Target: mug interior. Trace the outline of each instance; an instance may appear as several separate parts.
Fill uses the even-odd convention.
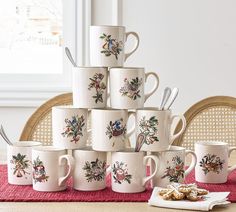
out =
[[[170,146],[170,148],[166,150],[160,152],[174,151],[185,151],[186,149],[186,148],[178,146]]]
[[[199,141],[195,143],[195,145],[210,146],[224,146],[229,144],[224,142],[218,141]]]
[[[102,27],[107,28],[125,28],[125,26],[121,26],[107,25],[91,25],[90,28],[98,28]]]
[[[46,152],[50,151],[51,152],[64,151],[67,149],[51,146],[36,146],[38,147],[33,147],[33,150],[41,151]]]
[[[127,111],[127,109],[117,109],[109,107],[105,107],[107,108],[97,108],[90,110],[93,111]]]
[[[71,105],[62,105],[58,106],[53,106],[53,108],[58,109],[77,109],[82,110],[80,109],[85,110],[87,109],[80,108],[72,105]]]
[[[112,67],[108,70],[111,71],[112,70],[116,71],[123,70],[121,71],[130,70],[138,70],[145,71],[145,68],[143,67]]]
[[[73,152],[98,152],[94,150],[93,150],[91,146],[87,146],[87,147],[80,148],[78,149],[74,149]],[[99,150],[99,152],[100,152],[100,151]]]
[[[170,113],[171,110],[170,109],[166,110],[160,110],[159,107],[145,107],[137,109],[137,111],[151,111],[158,112],[156,111],[160,112],[164,112],[169,111]]]
[[[128,148],[114,152],[115,153],[130,154],[143,154],[146,152],[142,151],[136,152],[134,148]]]
[[[74,67],[72,68],[78,71],[81,71],[79,70],[83,69],[87,71],[89,71],[89,69],[97,70],[100,69],[109,69],[107,67],[103,66],[98,66],[100,67],[96,66],[76,66],[78,67]]]
[[[42,145],[42,143],[37,141],[21,141],[13,143],[13,146],[16,147],[25,147],[38,146]]]

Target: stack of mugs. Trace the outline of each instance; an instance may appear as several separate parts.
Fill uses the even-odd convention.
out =
[[[139,46],[139,36],[133,32],[125,33],[125,27],[119,26],[90,26],[90,59],[92,67],[73,67],[73,106],[61,106],[53,107],[52,112],[53,146],[44,146],[39,142],[30,141],[24,142],[17,142],[8,146],[8,180],[9,184],[24,185],[33,184],[33,189],[39,191],[61,191],[67,188],[66,181],[73,175],[73,188],[77,190],[88,191],[103,190],[106,186],[106,175],[111,173],[111,186],[113,191],[124,193],[135,193],[144,191],[146,183],[152,179],[153,186],[165,187],[172,182],[183,183],[185,178],[196,165],[195,172],[196,181],[206,183],[223,183],[227,181],[228,174],[236,169],[236,164],[228,169],[228,157],[236,147],[230,147],[227,143],[214,141],[196,142],[195,147],[195,153],[182,147],[172,146],[172,142],[184,132],[186,125],[185,117],[178,115],[172,115],[170,110],[144,107],[144,102],[158,89],[159,81],[158,75],[152,72],[145,73],[144,68],[131,68],[123,67],[125,61]],[[132,51],[125,54],[125,43],[129,35],[134,35],[136,43]],[[171,130],[175,118],[182,120],[182,129],[174,135]],[[145,91],[145,82],[150,75],[154,77],[154,85],[150,92]],[[129,137],[135,132],[136,145],[135,149],[127,148]],[[192,160],[189,168],[185,171],[185,158],[187,154],[191,154]],[[127,121],[132,114],[135,118],[135,122],[131,129],[127,130]],[[147,160],[151,160],[150,175],[146,176]],[[88,113],[91,109],[91,129],[88,129]],[[107,165],[107,152],[111,152],[111,165]],[[88,145],[88,139],[91,135],[92,145]],[[72,150],[72,155],[67,154],[67,150]],[[110,108],[106,103],[110,101]]]
[[[129,129],[127,129],[127,124],[131,115],[135,116],[135,112],[128,111],[128,109],[136,109],[144,107],[144,102],[157,90],[159,83],[159,79],[156,73],[150,72],[146,74],[144,68],[129,68],[123,67],[125,60],[138,48],[139,40],[137,33],[133,32],[125,33],[125,27],[121,26],[91,26],[90,31],[90,67],[73,67],[73,107],[54,107],[52,112],[53,120],[53,136],[54,146],[69,149],[73,149],[73,156],[75,160],[74,182],[73,187],[79,190],[98,190],[106,188],[105,179],[106,173],[112,172],[112,190],[119,192],[140,192],[145,189],[144,185],[150,178],[145,176],[145,165],[143,165],[143,161],[147,162],[147,158],[153,158],[157,165],[157,158],[150,156],[145,156],[144,152],[132,152],[126,148],[130,136],[135,132],[135,124]],[[129,35],[134,37],[136,42],[133,49],[130,53],[125,53],[125,43]],[[153,87],[149,93],[144,92],[146,79],[150,76],[153,76],[155,82]],[[106,158],[107,152],[112,152],[112,163],[108,171],[106,169]],[[91,131],[87,131],[88,115],[88,110],[91,110]],[[86,147],[88,137],[91,136],[92,146]]]
[[[186,124],[184,117],[180,115],[172,115],[170,110],[160,110],[156,108],[145,108],[143,103],[158,89],[159,79],[155,72],[145,72],[144,68],[123,67],[125,61],[139,46],[139,36],[133,32],[126,33],[124,26],[90,26],[90,67],[73,67],[73,106],[59,106],[53,107],[52,112],[53,146],[34,146],[32,152],[32,165],[33,189],[40,191],[58,191],[66,189],[66,180],[73,174],[73,189],[85,191],[98,190],[106,188],[106,174],[111,172],[112,190],[116,192],[131,193],[144,192],[146,183],[152,179],[154,186],[165,186],[171,182],[182,182],[184,178],[194,167],[196,163],[196,157],[194,153],[183,148],[171,146],[172,142],[184,131]],[[125,54],[125,43],[129,35],[133,35],[136,41],[133,50]],[[171,126],[175,118],[182,120],[182,129],[176,134],[171,134]],[[138,151],[126,148],[130,135],[135,133],[136,142],[139,146]],[[184,171],[185,154],[192,153],[194,159],[188,170]],[[145,92],[145,83],[149,75],[153,77],[154,85],[150,92]],[[151,159],[153,166],[150,176],[146,176],[147,159]],[[127,129],[127,121],[132,114],[135,118],[135,122],[131,129]],[[111,165],[107,169],[107,152],[111,152]],[[91,129],[87,128],[89,110],[91,110]],[[91,133],[92,146],[88,146],[87,141]],[[67,154],[67,150],[72,150],[73,157]],[[109,99],[110,108],[107,103]]]

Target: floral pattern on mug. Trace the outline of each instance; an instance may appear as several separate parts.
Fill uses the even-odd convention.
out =
[[[97,181],[101,181],[105,179],[106,171],[106,161],[100,161],[98,158],[94,161],[90,161],[92,162],[86,161],[83,169],[84,170],[86,171],[85,176],[88,182]]]
[[[202,167],[202,169],[205,175],[209,173],[209,172],[213,172],[219,174],[222,169],[223,169],[223,165],[225,162],[224,160],[220,160],[222,159],[216,155],[212,154],[208,154],[206,155],[205,155],[199,163],[200,163],[200,167]]]
[[[139,122],[139,129],[140,133],[138,135],[138,139],[137,137],[138,142],[142,143],[142,144],[144,143],[148,145],[152,144],[159,141],[158,137],[157,136],[157,129],[158,121],[156,117],[157,116],[153,116],[146,120],[146,118],[144,115]]]
[[[174,163],[173,166],[170,166],[166,168],[165,175],[164,175],[161,177],[162,179],[167,177],[168,178],[170,182],[174,182],[178,183],[181,178],[184,178],[184,163],[179,156],[176,156],[172,158],[172,162]]]
[[[46,175],[46,173],[45,168],[43,162],[39,159],[39,155],[36,159],[36,160],[33,161],[33,179],[35,183],[40,182],[40,183],[48,181],[49,176]]]
[[[101,73],[97,73],[91,78],[89,78],[91,82],[88,87],[88,90],[91,90],[93,87],[96,91],[96,94],[92,97],[95,99],[95,103],[101,102],[102,104],[103,102],[103,95],[104,91],[106,88],[106,86],[104,82],[102,82],[102,81],[104,77],[105,76]]]
[[[73,142],[77,143],[80,139],[81,136],[83,136],[83,134],[82,132],[85,125],[85,120],[83,114],[80,118],[78,115],[73,115],[75,116],[72,116],[71,120],[67,118],[65,120],[66,126],[64,130],[65,131],[61,133],[63,137],[72,137],[70,141]]]
[[[128,173],[127,164],[123,163],[125,162],[120,162],[116,161],[115,164],[114,163],[112,168],[113,176],[114,181],[115,179],[115,183],[123,184],[121,183],[126,182],[130,184],[131,183],[132,175],[131,175]]]
[[[19,153],[16,155],[12,155],[12,160],[11,158],[10,163],[14,165],[13,171],[13,175],[15,175],[20,178],[27,174],[31,174],[25,170],[30,167],[30,161],[26,159],[26,155],[24,155]]]
[[[141,98],[140,93],[140,89],[139,89],[142,84],[143,81],[141,77],[140,80],[137,76],[136,78],[130,80],[130,82],[126,77],[124,80],[124,84],[119,91],[122,95],[122,96],[126,96],[133,100],[136,100],[137,98]]]
[[[106,134],[109,138],[110,140],[112,137],[116,137],[123,136],[121,137],[125,138],[125,136],[127,129],[125,123],[123,126],[123,118],[119,119],[114,121],[113,123],[111,120],[107,127]],[[114,142],[113,145],[114,147]]]
[[[108,57],[112,55],[114,55],[116,59],[117,61],[118,59],[118,55],[119,55],[122,50],[123,52],[123,43],[122,41],[118,41],[115,39],[110,36],[112,35],[108,35],[104,33],[100,36],[100,39],[104,40],[104,43],[102,47],[101,53]]]

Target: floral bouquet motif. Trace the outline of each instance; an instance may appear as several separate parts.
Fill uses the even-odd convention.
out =
[[[17,177],[21,178],[22,177],[26,174],[31,174],[29,173],[24,169],[26,169],[30,167],[30,161],[26,159],[26,155],[23,155],[19,153],[17,155],[13,155],[11,160],[10,163],[14,164],[13,173]]]
[[[96,73],[92,78],[89,78],[91,82],[88,87],[88,90],[91,90],[93,87],[96,91],[96,95],[93,96],[94,100],[95,98],[95,103],[102,102],[103,104],[103,95],[104,91],[106,88],[106,86],[104,82],[102,82],[102,81],[104,77],[104,75],[100,73]]]
[[[157,136],[157,129],[158,121],[156,117],[154,116],[150,117],[147,121],[145,116],[144,115],[140,121],[139,120],[139,124],[140,130],[139,128],[140,133],[138,134],[137,141],[135,149],[135,151],[139,151],[144,143],[148,145],[152,144],[159,141],[158,137]]]
[[[140,93],[140,89],[139,89],[142,84],[142,78],[140,78],[136,77],[136,78],[130,80],[130,82],[126,77],[124,80],[124,86],[118,91],[123,95],[121,96],[126,96],[133,100],[136,100],[137,98],[141,98]]]
[[[73,115],[71,120],[67,118],[65,120],[66,126],[64,130],[65,131],[61,133],[63,137],[71,137],[71,140],[69,141],[77,143],[80,139],[81,135],[82,137],[83,135],[82,131],[85,125],[85,120],[83,115],[80,117],[77,115],[74,116]]]
[[[112,55],[114,55],[117,61],[118,58],[118,54],[119,55],[122,50],[123,52],[123,43],[122,41],[118,41],[115,39],[110,36],[112,35],[106,35],[104,32],[100,37],[100,39],[104,40],[104,43],[102,47],[101,53],[108,57]]]
[[[116,161],[112,168],[113,176],[113,177],[115,181],[115,183],[123,184],[121,183],[126,182],[130,184],[131,183],[132,175],[128,174],[127,164],[124,164],[126,163]]]
[[[94,161],[90,161],[92,162],[86,161],[84,166],[83,169],[86,173],[85,172],[85,177],[86,177],[88,182],[97,181],[101,181],[105,179],[106,171],[106,161],[100,161],[98,158]]]
[[[213,172],[219,174],[222,169],[223,169],[223,165],[225,162],[226,161],[219,159],[221,158],[216,155],[212,154],[209,154],[205,155],[199,163],[200,163],[200,167],[202,167],[202,171],[203,169],[205,175],[210,172]]]
[[[35,183],[39,182],[42,183],[40,182],[44,182],[48,181],[49,176],[46,176],[46,173],[45,168],[42,161],[39,159],[39,155],[36,159],[36,160],[33,161],[33,178]]]
[[[167,167],[165,173],[166,174],[161,177],[162,179],[168,177],[169,181],[172,182],[177,182],[175,183],[179,182],[180,178],[184,178],[184,163],[179,156],[176,156],[172,158],[172,160],[174,163],[174,165],[172,166]]]
[[[144,143],[148,145],[152,144],[159,141],[158,137],[156,136],[157,132],[157,128],[158,122],[157,118],[154,116],[150,117],[147,121],[145,115],[140,121],[139,124],[140,130],[140,134],[137,136],[142,136],[144,140]]]
[[[120,119],[113,122],[111,120],[109,124],[107,127],[106,134],[109,138],[110,140],[112,137],[116,137],[123,136],[121,137],[125,138],[125,135],[127,130],[126,125],[123,125],[123,118]],[[113,143],[113,147],[114,145],[116,143]]]

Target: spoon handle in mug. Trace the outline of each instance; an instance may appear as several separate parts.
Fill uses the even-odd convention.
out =
[[[65,52],[72,65],[75,67],[77,67],[77,66],[74,59],[73,58],[73,57],[68,47],[65,47]]]
[[[160,106],[160,108],[158,109],[163,110],[164,110],[164,107],[168,100],[171,94],[171,89],[168,87],[167,86],[164,90],[163,95],[162,93],[162,98]]]

